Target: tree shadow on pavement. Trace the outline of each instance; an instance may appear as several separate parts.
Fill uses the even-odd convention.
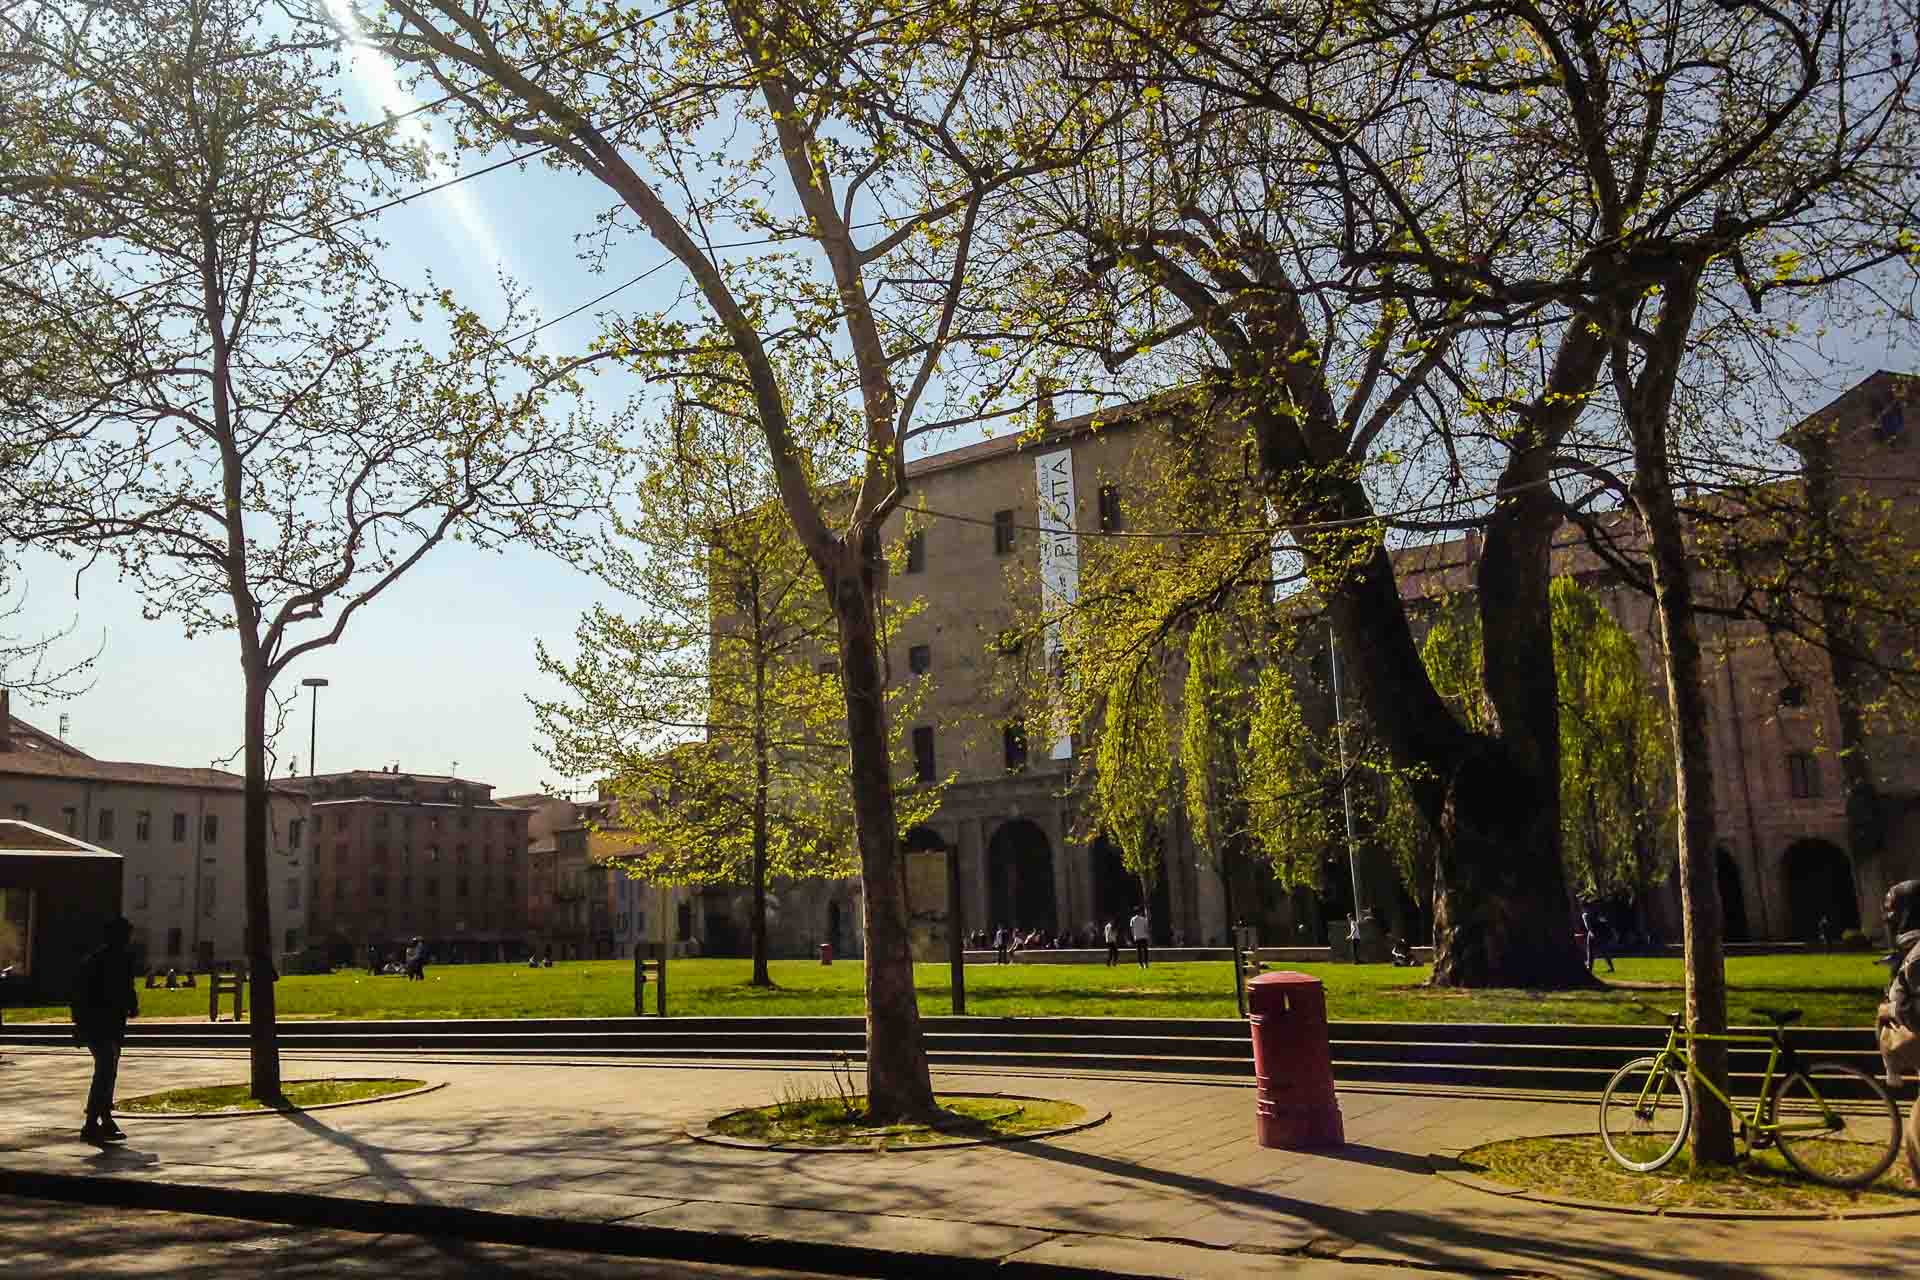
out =
[[[1499,1202],[1488,1196],[1488,1212],[1478,1212],[1470,1201],[1453,1208],[1352,1210],[1280,1193],[1245,1187],[1044,1142],[1008,1144],[1007,1152],[1183,1192],[1198,1199],[1302,1222],[1369,1250],[1366,1261],[1403,1261],[1414,1266],[1469,1272],[1518,1272],[1582,1277],[1671,1276],[1694,1280],[1749,1280],[1756,1274],[1751,1260],[1714,1260],[1692,1252],[1683,1257],[1662,1257],[1648,1228],[1703,1230],[1714,1224],[1605,1214],[1605,1242],[1582,1239],[1567,1230],[1567,1217],[1546,1213],[1503,1231],[1498,1220]],[[1901,1274],[1912,1261],[1903,1231],[1879,1233],[1873,1239],[1880,1253],[1862,1274]],[[1745,1224],[1745,1229],[1765,1231],[1774,1224]],[[1372,1250],[1399,1257],[1375,1258]]]

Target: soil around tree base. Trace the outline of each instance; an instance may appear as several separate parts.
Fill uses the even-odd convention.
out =
[[[1804,1178],[1772,1150],[1742,1154],[1732,1167],[1694,1172],[1689,1153],[1683,1151],[1667,1168],[1651,1173],[1633,1173],[1612,1162],[1596,1133],[1580,1133],[1510,1139],[1456,1152],[1438,1152],[1428,1158],[1437,1176],[1491,1194],[1577,1208],[1645,1215],[1700,1218],[1846,1219],[1920,1215],[1920,1194],[1908,1180],[1903,1159],[1870,1186],[1855,1191],[1827,1187]]]
[[[859,1111],[865,1098],[812,1094],[761,1106],[735,1109],[685,1131],[695,1140],[716,1145],[807,1154],[872,1154],[890,1151],[922,1151],[1047,1138],[1089,1129],[1110,1119],[1111,1112],[1094,1112],[1073,1102],[1016,1095],[942,1092],[935,1096],[944,1118],[936,1124],[867,1125]]]

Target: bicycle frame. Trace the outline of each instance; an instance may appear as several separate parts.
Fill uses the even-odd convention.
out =
[[[1766,1114],[1776,1078],[1784,1079],[1798,1068],[1798,1058],[1779,1027],[1770,1032],[1695,1033],[1684,1028],[1678,1015],[1671,1021],[1668,1041],[1658,1055],[1636,1102],[1636,1108],[1645,1108],[1648,1096],[1664,1067],[1683,1066],[1688,1079],[1719,1100],[1751,1140],[1752,1135],[1819,1131],[1834,1128],[1835,1112],[1815,1089],[1812,1096],[1821,1108],[1821,1117],[1806,1122],[1786,1124]],[[1770,1052],[1751,1114],[1744,1114],[1734,1102],[1699,1071],[1689,1050],[1696,1041],[1769,1046]]]

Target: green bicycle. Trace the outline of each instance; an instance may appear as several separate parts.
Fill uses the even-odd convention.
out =
[[[1798,1172],[1825,1185],[1846,1188],[1865,1186],[1885,1172],[1899,1152],[1900,1120],[1897,1104],[1880,1081],[1848,1063],[1825,1061],[1802,1065],[1783,1030],[1801,1017],[1798,1009],[1759,1009],[1774,1025],[1770,1032],[1699,1035],[1683,1029],[1681,1012],[1671,1014],[1668,1042],[1658,1054],[1642,1057],[1623,1066],[1609,1081],[1599,1107],[1600,1136],[1610,1156],[1621,1166],[1634,1172],[1652,1172],[1671,1162],[1687,1140],[1693,1117],[1693,1086],[1703,1087],[1725,1106],[1739,1124],[1750,1150],[1773,1144]],[[1750,1113],[1745,1113],[1699,1072],[1689,1051],[1695,1040],[1771,1046],[1766,1068]]]

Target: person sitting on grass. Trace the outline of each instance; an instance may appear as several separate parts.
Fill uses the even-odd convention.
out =
[[[1404,937],[1394,939],[1391,951],[1392,962],[1397,967],[1412,967],[1416,962],[1414,956]]]

